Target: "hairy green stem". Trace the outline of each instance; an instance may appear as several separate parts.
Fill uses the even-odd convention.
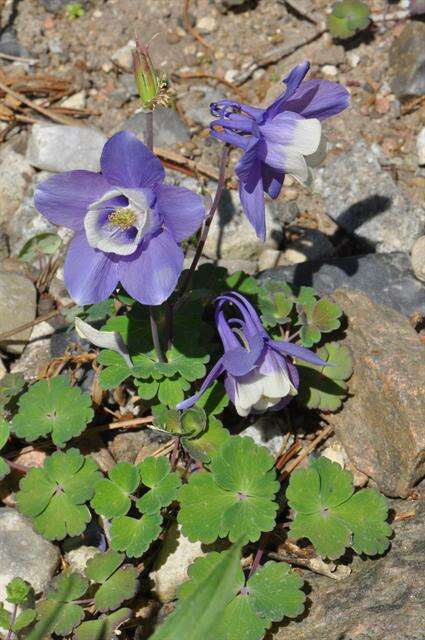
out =
[[[17,615],[18,606],[15,604],[13,608],[9,631],[8,630],[7,640],[11,640],[15,635],[13,632],[12,628],[15,623]]]

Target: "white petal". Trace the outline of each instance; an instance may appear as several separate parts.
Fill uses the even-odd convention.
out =
[[[304,156],[299,152],[293,149],[292,146],[284,147],[283,157],[283,161],[285,173],[291,175],[303,184],[307,182],[309,177],[309,171]]]
[[[319,145],[316,151],[309,155],[306,155],[305,159],[308,166],[313,168],[318,166],[322,163],[325,158],[327,154],[327,150],[328,146],[327,139],[324,133],[322,133]]]
[[[104,331],[100,331],[94,328],[80,318],[76,317],[75,320],[75,327],[79,336],[89,341],[96,346],[109,349],[118,353],[122,356],[128,366],[132,369],[133,365],[126,346],[121,336],[118,332]]]
[[[248,415],[251,408],[261,397],[263,394],[264,376],[256,372],[243,381],[237,380],[235,386],[235,406],[239,415]]]
[[[263,394],[265,397],[274,398],[278,397],[282,398],[288,395],[291,390],[291,383],[287,374],[281,367],[271,374],[264,376],[263,389]]]
[[[275,398],[262,397],[253,407],[256,411],[265,411],[279,403],[282,399],[281,397]]]
[[[304,155],[314,154],[318,150],[321,140],[321,122],[317,119],[312,118],[310,119],[301,119],[296,122],[293,134],[293,138],[290,147],[295,151]]]

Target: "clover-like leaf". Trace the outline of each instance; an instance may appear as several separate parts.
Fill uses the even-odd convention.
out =
[[[301,326],[300,337],[302,345],[306,347],[310,347],[320,341],[322,334],[331,332],[339,328],[341,323],[339,319],[342,315],[342,311],[338,305],[324,298],[318,300],[304,289],[297,301],[298,319],[297,324]]]
[[[85,504],[93,496],[95,484],[101,476],[96,464],[92,458],[86,458],[75,449],[71,449],[66,452],[56,452],[46,459],[43,468],[32,468],[20,482],[20,489],[17,495],[18,509],[25,515],[32,519],[35,530],[49,540],[61,540],[67,536],[75,536],[81,534],[91,518],[90,512]]]
[[[161,457],[149,457],[139,464],[139,469],[143,485],[150,489],[142,497],[137,500],[136,505],[140,512],[150,515],[159,512],[163,507],[167,507],[176,497],[181,484],[180,478],[176,472],[171,472],[170,464],[167,458]]]
[[[12,429],[17,436],[31,442],[42,436],[50,434],[55,445],[62,447],[72,438],[81,434],[93,417],[93,413],[90,396],[81,392],[77,387],[71,387],[68,380],[62,376],[57,376],[51,379],[40,381],[31,386],[29,390],[19,399],[19,413],[13,418]]]
[[[11,619],[11,615],[9,611],[5,609],[3,602],[0,602],[0,629],[4,629],[8,630],[10,627]]]
[[[201,396],[197,402],[196,406],[203,408],[207,415],[212,416],[220,415],[229,404],[229,398],[222,383],[214,381]]]
[[[83,597],[88,588],[89,584],[87,579],[77,573],[62,573],[54,580],[52,588],[48,592],[45,599],[38,602],[36,606],[38,627],[43,629],[44,633],[51,632],[63,636],[70,634],[73,630],[84,619],[84,611],[80,604],[73,603]]]
[[[10,433],[10,429],[8,423],[0,418],[0,452],[7,442],[9,438]],[[0,456],[0,481],[8,474],[10,470],[9,466],[4,459]]]
[[[36,235],[29,239],[24,245],[19,254],[20,259],[25,262],[31,262],[43,256],[52,255],[59,251],[62,244],[62,240],[57,234],[45,232]]]
[[[148,549],[154,540],[158,538],[161,532],[162,516],[158,513],[153,513],[149,515],[144,515],[139,519],[127,516],[123,516],[113,519],[110,529],[111,541],[112,548],[117,551],[124,551],[128,557],[141,557]]]
[[[344,0],[335,4],[332,13],[328,16],[327,23],[328,29],[333,37],[343,39],[347,39],[353,37],[357,32],[366,28],[370,22],[370,13],[369,8],[365,3],[358,0]]]
[[[125,601],[133,597],[137,590],[137,571],[132,565],[127,565],[121,566],[124,560],[125,556],[113,550],[110,550],[104,553],[100,553],[96,555],[87,562],[85,570],[86,577],[95,582],[101,583],[94,597],[94,603],[97,610],[103,612],[116,609]]]
[[[207,413],[200,407],[195,405],[195,406],[185,410],[181,413],[180,420],[182,434],[187,438],[192,438],[198,436],[207,429]]]
[[[131,504],[131,500],[130,495],[138,488],[140,481],[138,470],[135,466],[127,462],[120,462],[111,469],[108,474],[109,479],[102,479],[96,484],[94,496],[91,502],[92,506],[97,513],[107,518],[117,517],[126,514],[130,508]]]
[[[225,441],[218,454],[214,456],[211,462],[211,473],[205,472],[194,473],[190,477],[188,483],[181,488],[179,498],[182,505],[177,519],[182,525],[182,531],[191,541],[200,540],[207,543],[212,542],[218,538],[228,536],[231,541],[239,539],[255,542],[263,531],[270,531],[274,526],[277,507],[274,496],[279,487],[273,467],[275,461],[265,448],[257,446],[252,439],[235,436]]]
[[[119,353],[108,350],[102,350],[97,358],[97,363],[104,365],[100,373],[99,378],[100,385],[104,389],[112,389],[120,384],[132,375],[132,370]]]
[[[388,514],[387,502],[383,496],[373,489],[363,489],[355,493],[351,473],[342,470],[340,466],[324,457],[311,461],[309,469],[298,469],[291,476],[286,494],[290,507],[296,512],[289,533],[295,538],[308,538],[321,556],[335,559],[344,554],[346,548],[350,546],[358,553],[370,555],[382,554],[388,547],[392,529],[386,521]]]
[[[328,343],[317,351],[317,355],[330,366],[319,366],[304,362],[297,362],[297,366],[300,376],[300,384],[297,401],[310,409],[319,409],[323,411],[335,411],[341,407],[343,401],[347,394],[347,386],[346,382],[350,377],[353,371],[351,354],[346,346],[338,343]]]
[[[234,597],[225,608],[220,617],[217,627],[215,638],[219,640],[258,640],[263,637],[266,629],[270,627],[273,621],[280,621],[285,617],[294,618],[301,614],[304,609],[305,595],[301,589],[303,582],[299,575],[292,571],[289,565],[285,563],[268,562],[257,570],[246,582],[243,572],[240,568],[234,578],[233,588]],[[188,568],[188,580],[181,585],[177,594],[180,601],[187,601],[191,599],[207,576],[220,560],[221,554],[213,551],[206,556],[199,558]]]
[[[132,613],[130,609],[122,608],[108,615],[102,615],[97,619],[84,622],[75,630],[73,640],[110,640],[115,637],[116,637],[114,632],[124,623],[131,618]]]
[[[9,374],[4,375],[0,382],[0,411],[7,406],[10,401],[21,393],[25,385],[25,380],[21,374]]]
[[[185,396],[184,392],[190,389],[190,384],[182,377],[178,373],[172,378],[165,378],[159,381],[158,398],[161,403],[169,407],[175,407],[178,403],[183,401]]]
[[[222,446],[230,437],[230,433],[214,415],[210,415],[208,419],[208,428],[197,437],[182,437],[181,442],[184,448],[190,455],[193,459],[205,463],[209,463],[214,455],[216,455]]]
[[[9,603],[16,605],[20,605],[24,604],[27,600],[30,593],[32,589],[31,585],[26,581],[19,577],[15,577],[7,584],[6,589],[6,598]]]
[[[294,297],[291,287],[285,282],[278,282],[270,280],[265,282],[261,290],[258,300],[258,305],[260,310],[263,323],[266,327],[273,327],[277,325],[286,324],[289,320],[289,316],[294,305]]]
[[[11,627],[13,632],[18,633],[32,624],[35,620],[37,615],[35,609],[25,609],[18,614],[13,625]]]

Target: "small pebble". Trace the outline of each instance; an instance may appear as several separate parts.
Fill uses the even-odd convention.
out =
[[[360,62],[360,58],[361,59],[359,55],[353,51],[350,51],[346,53],[346,58],[348,63],[351,68],[356,68]]]
[[[334,77],[338,75],[338,70],[336,66],[332,65],[324,65],[321,69],[323,74],[327,76]]]
[[[217,28],[217,23],[216,19],[212,16],[203,16],[197,21],[196,26],[198,30],[201,34],[209,34],[214,32]]]
[[[422,127],[422,128],[418,135],[416,143],[417,149],[418,159],[418,163],[421,167],[425,165],[425,127]]]
[[[239,72],[235,69],[230,69],[227,71],[226,72],[224,77],[227,82],[233,83],[237,77]]]
[[[425,281],[425,235],[416,240],[412,248],[411,256],[412,268],[416,277],[421,281]]]

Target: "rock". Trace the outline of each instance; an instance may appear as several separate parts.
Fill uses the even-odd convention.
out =
[[[295,221],[298,216],[300,212],[299,208],[296,202],[278,199],[276,200],[269,200],[268,203],[272,217],[283,225],[288,225]]]
[[[407,497],[415,484],[425,475],[425,405],[423,401],[423,391],[425,387],[425,366],[424,351],[418,336],[407,319],[397,312],[383,305],[376,305],[363,293],[346,290],[337,290],[332,296],[348,317],[348,325],[343,342],[351,351],[354,363],[354,373],[348,384],[349,396],[342,411],[328,417],[338,437],[354,466],[374,480],[385,495]]]
[[[301,263],[310,260],[321,259],[330,256],[334,253],[334,249],[333,245],[326,234],[317,229],[294,226],[289,229],[291,233],[294,232],[296,237],[281,254],[279,260],[279,264],[292,264]]]
[[[9,257],[9,246],[8,239],[6,235],[2,229],[0,227],[0,262]]]
[[[258,239],[251,225],[243,212],[238,192],[234,190],[225,190],[218,210],[213,219],[204,249],[204,254],[211,259],[224,258],[250,260],[260,255],[264,249],[264,243]],[[266,247],[277,248],[282,240],[282,226],[272,216],[266,202]],[[210,185],[210,193],[214,192],[215,185]]]
[[[425,596],[423,582],[418,574],[418,568],[423,566],[423,533],[425,525],[425,501],[422,497],[419,501],[407,504],[396,500],[391,505],[397,513],[415,516],[394,523],[395,535],[391,542],[391,548],[385,556],[372,559],[355,558],[352,564],[352,575],[345,580],[337,581],[306,571],[303,577],[307,582],[311,604],[306,615],[281,627],[273,635],[273,640],[421,640],[425,624]]]
[[[425,165],[425,127],[422,127],[422,128],[418,135],[416,143],[417,149],[418,159],[418,163],[421,167]]]
[[[136,42],[132,38],[128,43],[114,52],[110,59],[120,67],[128,70],[132,68],[132,54],[136,47]]]
[[[0,37],[0,52],[7,55],[19,57],[31,57],[30,52],[24,47],[18,41],[15,29],[12,27],[8,27],[3,32]]]
[[[206,555],[206,553],[201,542],[191,542],[181,533],[181,526],[174,521],[168,531],[154,565],[150,577],[153,581],[155,596],[163,603],[168,602],[175,599],[178,586],[188,578],[187,571],[189,567],[196,558]]]
[[[336,223],[350,234],[374,248],[379,253],[386,253],[396,251],[410,251],[414,241],[422,232],[424,226],[420,210],[415,210],[410,200],[397,186],[388,172],[382,169],[375,154],[361,139],[328,165],[317,172],[316,188],[324,199],[327,213]]]
[[[154,122],[154,134],[155,146],[160,147],[166,147],[177,144],[187,142],[190,138],[190,132],[188,127],[182,120],[176,110],[164,107],[159,107],[155,109]],[[142,112],[138,112],[125,121],[121,129],[125,130],[129,130],[136,134],[143,141],[145,137],[146,114]]]
[[[19,359],[11,366],[11,373],[21,373],[25,379],[29,381],[37,379],[42,370],[46,367],[51,359],[51,336],[55,329],[47,322],[41,322],[33,327],[29,341],[26,345]]]
[[[338,70],[336,66],[328,64],[327,64],[322,67],[321,72],[322,70],[323,75],[334,78],[338,75]]]
[[[275,458],[280,453],[286,440],[285,436],[288,430],[288,425],[283,419],[271,413],[260,417],[252,424],[238,434],[243,437],[251,437],[257,445],[265,447]]]
[[[213,119],[210,112],[210,104],[228,97],[224,91],[218,87],[212,87],[208,85],[193,85],[189,90],[180,100],[180,104],[189,120],[206,128],[209,127],[210,123]]]
[[[42,5],[49,11],[55,13],[62,11],[69,3],[70,5],[69,0],[41,0]],[[87,4],[87,0],[83,0],[80,3],[84,5]]]
[[[6,368],[3,363],[0,357],[0,380],[5,376],[7,372]]]
[[[282,252],[276,249],[266,248],[260,255],[258,261],[258,268],[260,272],[267,269],[274,269],[278,264]]]
[[[71,550],[65,554],[65,560],[69,566],[69,571],[83,574],[86,567],[87,562],[92,558],[100,551],[97,547],[83,545]]]
[[[164,443],[169,439],[166,435],[154,431],[147,428],[139,431],[120,433],[115,435],[108,445],[109,450],[116,462],[121,462],[123,461],[133,463],[137,460],[139,462],[151,455]]]
[[[362,291],[368,295],[375,303],[388,305],[409,317],[417,313],[425,315],[425,286],[416,279],[411,270],[410,257],[405,253],[392,253],[390,254],[370,254],[362,256],[353,256],[342,258],[331,258],[326,261],[314,261],[288,267],[279,267],[261,274],[260,281],[264,281],[268,279],[279,280],[285,280],[299,287],[303,285],[312,286],[322,295],[331,294],[336,288],[345,287]]]
[[[392,77],[391,86],[394,93],[400,98],[404,98],[410,96],[420,96],[425,94],[425,47],[423,46],[425,39],[425,23],[418,21],[410,21],[403,30],[400,36],[394,40],[389,53],[389,58],[390,70]]]
[[[345,63],[345,50],[343,46],[339,45],[333,45],[329,46],[324,46],[314,53],[313,60],[314,64],[323,67],[326,65],[339,65]],[[324,69],[321,70],[325,73]]]
[[[17,153],[10,147],[3,147],[0,153],[0,224],[9,220],[15,212],[23,199],[34,174],[34,170],[22,154]]]
[[[425,236],[421,236],[423,237],[418,238],[413,246],[411,254],[412,268],[415,274],[418,279],[425,282]]]
[[[24,276],[11,272],[0,271],[0,334],[7,332],[35,319],[36,312],[36,290],[32,282]],[[0,348],[4,349],[10,353],[18,354],[22,352],[26,342],[32,333],[30,328],[13,336],[5,342],[0,344]]]
[[[43,592],[54,574],[59,562],[60,556],[58,548],[34,532],[29,521],[16,510],[6,507],[0,509],[0,601],[5,601],[6,594],[5,587],[14,577],[21,577],[32,585],[36,594]],[[5,606],[12,608],[6,601]]]
[[[84,109],[86,105],[86,100],[87,98],[85,90],[82,90],[67,98],[61,103],[61,107],[64,107],[72,109]]]
[[[102,150],[107,138],[100,130],[91,126],[78,126],[54,124],[34,124],[31,130],[26,156],[29,163],[36,168],[54,172],[60,172],[81,169],[97,172],[100,170],[100,158]]]
[[[217,28],[217,22],[214,17],[210,15],[205,15],[207,16],[203,16],[197,20],[196,25],[197,30],[202,34],[209,34],[214,32]]]

